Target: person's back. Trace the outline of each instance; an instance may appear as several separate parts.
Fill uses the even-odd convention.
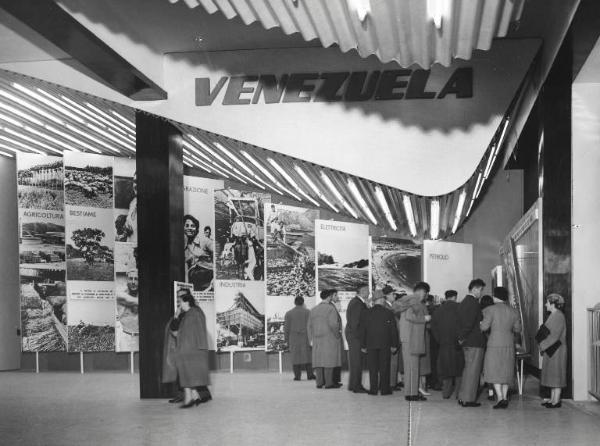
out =
[[[440,345],[456,345],[457,343],[459,331],[459,316],[458,312],[459,308],[459,304],[455,301],[447,300],[438,308],[436,310],[432,316],[431,325],[431,330],[434,337]]]
[[[364,313],[361,323],[362,327],[363,347],[369,349],[382,349],[399,346],[395,317],[392,311],[382,305],[375,305]]]
[[[476,298],[471,295],[467,295],[459,304],[458,309],[460,331],[459,336],[461,339],[463,347],[470,347],[483,348],[486,344],[485,336],[480,328],[479,323],[483,318],[482,312],[479,303]]]
[[[292,333],[301,334],[307,334],[307,326],[308,320],[310,316],[310,310],[309,310],[302,306],[297,306],[287,312],[284,319],[286,328]]]
[[[485,308],[483,312],[484,320],[490,318],[490,334],[487,343],[487,347],[512,347],[514,344],[514,334],[520,332],[520,320],[517,311],[505,303],[497,303],[492,306]]]

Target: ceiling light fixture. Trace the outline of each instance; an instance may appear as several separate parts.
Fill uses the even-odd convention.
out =
[[[403,203],[409,227],[410,233],[414,238],[417,234],[416,226],[413,211],[410,197],[407,195],[403,195]]]
[[[47,154],[37,149],[34,149],[24,144],[19,141],[14,140],[3,135],[0,135],[0,139],[1,139],[9,143],[17,146],[22,148],[23,149],[27,152],[33,152],[44,155]]]
[[[233,169],[233,167],[231,163],[218,154],[213,150],[205,143],[201,141],[193,135],[189,134],[189,138],[194,142],[201,147],[226,166],[231,169]]]
[[[24,126],[25,130],[38,136],[50,142],[58,145],[65,148],[67,150],[75,152],[79,152],[81,151],[47,134],[29,126]],[[52,149],[56,151],[56,149]],[[59,153],[63,153],[59,151]]]
[[[28,102],[4,90],[0,90],[0,95],[7,98],[20,105],[26,108],[27,110],[32,111],[58,124],[63,124],[63,121],[59,119],[55,116]]]
[[[4,109],[12,113],[13,114],[21,117],[40,126],[43,126],[43,122],[34,117],[29,115],[14,107],[1,101],[0,102],[0,108]],[[0,95],[2,94],[2,90],[0,90]]]
[[[32,96],[54,109],[74,120],[78,122],[83,124],[84,120],[70,111],[61,103],[57,104],[58,100],[57,98],[45,91],[37,87],[38,94],[31,92]],[[40,95],[47,96],[45,98]]]
[[[0,119],[4,120],[4,121],[8,122],[13,125],[19,127],[23,127],[23,125],[18,121],[12,118],[1,113],[0,114]]]
[[[460,193],[459,197],[452,228],[452,234],[456,233],[461,217],[466,197],[466,191],[464,190]]]
[[[328,205],[334,212],[338,213],[339,211],[321,192],[315,184],[308,176],[304,171],[304,170],[297,165],[294,165],[294,168],[301,177],[305,183],[309,185],[309,186],[317,196],[320,199]]]
[[[440,201],[436,199],[431,201],[430,206],[430,236],[432,240],[437,240],[439,236],[440,207]]]
[[[119,153],[121,153],[122,152],[118,149],[113,147],[101,140],[93,136],[88,132],[88,133],[82,131],[76,127],[70,124],[66,124],[66,128],[92,141],[98,144],[103,146],[109,150]]]
[[[110,110],[111,115],[112,114],[124,123],[129,127],[129,131],[135,131],[136,127],[135,123],[132,121],[126,118],[119,113],[113,110]]]
[[[355,219],[358,219],[358,215],[355,210],[351,207],[334,185],[330,178],[322,171],[320,173],[321,177],[326,185],[337,199]]]
[[[11,129],[5,128],[4,130],[8,133],[12,134],[12,135],[40,146],[46,149],[59,154],[62,156],[63,152],[50,146],[31,137],[20,133],[15,131]],[[29,150],[35,151],[41,154],[44,152],[37,151],[32,148]]]
[[[111,116],[107,113],[89,102],[86,102],[86,106],[95,112],[97,117],[107,123],[108,126],[122,133],[126,133],[132,131],[118,120]]]
[[[352,180],[353,179],[348,178],[347,181],[348,186],[351,192],[367,216],[370,221],[375,225],[379,224],[378,223],[369,207],[367,205],[365,201],[359,191],[356,185]]]
[[[320,204],[302,190],[299,186],[283,168],[283,167],[278,164],[275,160],[269,157],[267,160],[279,173],[295,190],[312,203],[318,207],[320,207]]]
[[[388,204],[383,191],[380,186],[375,186],[375,194],[379,204],[384,213],[389,224],[391,228],[395,231],[397,230],[397,226],[395,221],[392,215]]]
[[[91,129],[105,137],[122,146],[130,150],[135,150],[134,148],[135,146],[128,141],[126,142],[123,141],[96,126],[96,125],[88,123],[86,126]]]
[[[71,141],[80,146],[84,147],[93,152],[100,153],[101,155],[102,151],[93,146],[70,135],[49,125],[45,125],[46,129],[63,137]]]
[[[266,186],[271,186],[263,180],[257,175],[236,156],[229,150],[220,143],[215,141],[213,143],[214,146],[226,155],[240,167],[249,174],[249,176],[259,181]],[[259,185],[260,188],[264,190],[265,188]],[[251,181],[256,184],[253,180],[249,180]]]

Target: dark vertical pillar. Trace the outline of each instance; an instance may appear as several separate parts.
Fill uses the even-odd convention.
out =
[[[138,197],[138,260],[140,297],[139,314],[140,336],[139,361],[140,365],[140,398],[157,398],[169,396],[171,388],[161,384],[164,327],[173,314],[172,284],[174,280],[184,280],[184,270],[182,225],[183,207],[183,162],[180,132],[171,124],[157,117],[136,112],[136,154]]]
[[[564,311],[567,321],[567,343],[569,347],[569,358],[567,367],[568,385],[563,397],[570,398],[572,394],[571,349],[571,304],[572,298],[571,285],[571,113],[572,62],[573,52],[570,31],[563,43],[543,88],[539,110],[544,143],[539,162],[540,173],[544,181],[541,187],[542,204],[543,254],[543,291],[544,297],[553,292],[561,294],[567,300]]]

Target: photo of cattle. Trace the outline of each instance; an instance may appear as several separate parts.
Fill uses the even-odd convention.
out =
[[[69,153],[65,155],[65,172],[64,176],[65,204],[73,206],[81,206],[99,208],[113,208],[113,157],[83,153]]]

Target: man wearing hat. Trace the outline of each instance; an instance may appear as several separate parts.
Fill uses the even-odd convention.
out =
[[[390,385],[390,362],[392,354],[396,354],[399,346],[399,339],[395,317],[392,311],[388,306],[384,295],[376,295],[373,307],[362,313],[362,319],[360,325],[362,351],[367,353],[367,361],[369,370],[370,384],[369,394],[377,395],[380,390],[382,395],[390,395],[392,392]]]
[[[362,284],[357,287],[355,296],[349,303],[346,312],[346,321],[345,334],[348,345],[348,356],[349,378],[348,390],[358,393],[366,393],[366,389],[362,386],[362,380],[363,360],[361,351],[360,324],[363,314],[367,309],[366,301],[369,295],[369,288],[367,284]]]

